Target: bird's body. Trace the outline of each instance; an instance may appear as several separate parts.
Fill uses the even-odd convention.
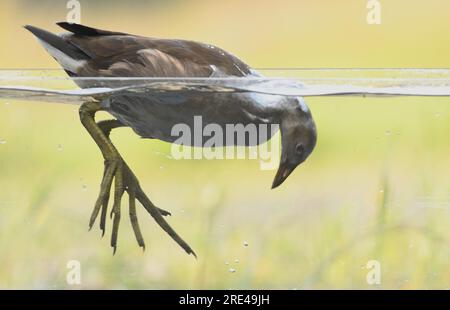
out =
[[[225,129],[227,125],[241,124],[244,126],[253,125],[259,138],[258,143],[266,142],[275,132],[264,129],[265,132],[259,130],[262,124],[271,125],[279,123],[279,119],[275,116],[267,113],[264,107],[269,106],[271,102],[276,101],[278,96],[268,95],[225,93],[210,93],[204,94],[194,93],[174,96],[165,92],[149,98],[133,95],[120,95],[113,97],[105,103],[105,109],[123,123],[130,127],[142,137],[162,140],[168,142],[177,142],[178,136],[173,134],[173,128],[178,124],[186,124],[192,133],[199,129],[195,127],[200,116],[202,125],[215,124]],[[254,145],[253,140],[246,137],[245,142],[240,144],[241,140],[236,139],[228,140],[224,139],[224,145],[242,145],[247,146]],[[201,140],[194,140],[192,135],[191,143],[184,143],[188,145],[202,146],[209,137],[205,137]]]
[[[303,162],[312,151],[316,142],[316,131],[310,112],[302,98],[289,97],[245,92],[216,92],[202,93],[185,91],[176,95],[163,92],[149,96],[144,93],[130,92],[116,94],[96,105],[86,104],[80,110],[80,116],[83,124],[100,147],[107,163],[112,161],[122,168],[121,175],[116,176],[118,167],[106,169],[101,193],[91,220],[91,227],[102,205],[102,218],[101,227],[104,231],[103,211],[106,207],[112,179],[123,179],[131,184],[127,185],[119,184],[118,193],[130,192],[130,188],[135,187],[139,194],[135,196],[166,231],[189,253],[194,253],[176,234],[161,217],[164,211],[153,206],[142,192],[134,175],[125,163],[109,139],[110,128],[129,126],[142,137],[174,142],[178,137],[173,134],[172,130],[176,124],[185,124],[195,131],[195,117],[201,117],[203,125],[214,124],[224,127],[229,124],[255,125],[258,130],[262,124],[278,124],[281,131],[283,148],[281,162],[273,187],[280,185],[299,163]],[[261,77],[258,73],[233,55],[215,46],[191,41],[158,39],[96,29],[77,24],[57,23],[68,32],[59,36],[32,26],[26,26],[35,36],[71,77],[125,77],[186,78],[234,78]],[[110,87],[123,86],[125,81],[95,80],[74,80],[82,88],[105,86]],[[93,117],[98,110],[107,111],[118,119],[109,125],[95,123]],[[115,217],[112,244],[115,249],[120,211],[120,199],[113,206]],[[264,142],[275,133],[269,130],[265,136],[259,134],[258,144]],[[140,233],[131,219],[137,238]],[[243,145],[252,145],[251,140],[246,139]],[[143,246],[143,238],[138,238],[139,245]],[[235,145],[239,140],[232,139]]]
[[[140,78],[144,77],[171,78],[252,78],[261,77],[259,73],[231,54],[215,46],[192,41],[167,39],[157,39],[131,35],[123,33],[100,30],[75,24],[59,23],[62,27],[70,32],[53,39],[57,45],[61,37],[67,45],[62,49],[68,54],[54,53],[54,47],[45,42],[44,45],[63,66],[71,77],[99,77],[99,80],[74,80],[81,87],[110,86],[124,86],[128,81],[110,81],[100,79],[106,77],[123,77]],[[102,103],[102,107],[125,125],[130,127],[141,137],[161,140],[174,143],[178,137],[172,134],[172,128],[177,124],[186,124],[194,133],[194,116],[201,116],[203,124],[216,124],[224,128],[228,124],[241,124],[245,126],[253,123],[258,132],[261,124],[278,124],[280,120],[273,111],[284,109],[278,104],[283,103],[281,96],[251,93],[186,93],[181,94],[161,93],[150,97],[136,93],[119,94]],[[268,130],[266,134],[258,134],[258,143],[266,142],[275,132]],[[205,141],[192,139],[190,144],[199,143],[201,147]],[[246,139],[244,145],[252,145],[252,139]],[[242,140],[232,139],[234,145]],[[140,81],[130,80],[134,85]],[[303,101],[297,103],[305,106]],[[228,142],[224,138],[224,146]]]

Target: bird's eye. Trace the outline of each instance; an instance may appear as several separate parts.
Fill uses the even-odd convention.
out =
[[[298,144],[297,143],[296,148],[295,150],[297,154],[301,156],[302,155],[304,151],[304,147],[303,144]]]

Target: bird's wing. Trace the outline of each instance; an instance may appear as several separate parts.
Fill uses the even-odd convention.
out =
[[[250,67],[233,55],[217,47],[197,42],[182,40],[169,40],[149,38],[121,33],[101,30],[76,24],[57,23],[63,28],[72,33],[63,35],[64,40],[79,49],[91,58],[74,74],[81,76],[101,76],[112,77],[116,76],[135,77],[209,77],[213,75],[242,77],[251,74]]]
[[[215,67],[210,65],[199,64],[195,62],[185,59],[180,59],[156,49],[150,48],[141,48],[143,49],[128,50],[109,57],[100,57],[94,58],[88,61],[81,67],[77,73],[78,76],[120,77],[208,77],[212,75]]]

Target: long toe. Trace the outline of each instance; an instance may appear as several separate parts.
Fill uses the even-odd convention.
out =
[[[116,163],[105,163],[105,168],[100,188],[100,192],[93,210],[89,223],[89,230],[92,228],[99,213],[101,207],[105,208],[104,206],[108,204],[109,197],[113,179],[116,169]]]
[[[140,187],[136,194],[139,201],[149,213],[166,233],[189,254],[193,254],[195,258],[196,256],[195,252],[191,248],[172,228],[167,222],[158,210],[148,198]]]
[[[120,209],[121,205],[121,199],[123,195],[124,191],[123,174],[123,165],[119,164],[117,167],[117,170],[115,174],[115,183],[114,198],[114,202],[112,210],[113,217],[113,224],[111,240],[111,245],[113,248],[113,254],[115,254],[117,247],[117,243],[118,233],[120,222],[121,213]]]
[[[132,226],[138,245],[143,248],[144,251],[145,249],[145,245],[140,229],[137,216],[136,209],[136,197],[135,190],[133,189],[129,191],[129,213],[130,219]]]

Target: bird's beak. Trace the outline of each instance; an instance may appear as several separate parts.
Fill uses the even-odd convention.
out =
[[[292,172],[295,168],[297,166],[288,163],[286,162],[281,162],[278,170],[275,177],[272,185],[272,189],[276,188],[277,187],[283,183]]]

